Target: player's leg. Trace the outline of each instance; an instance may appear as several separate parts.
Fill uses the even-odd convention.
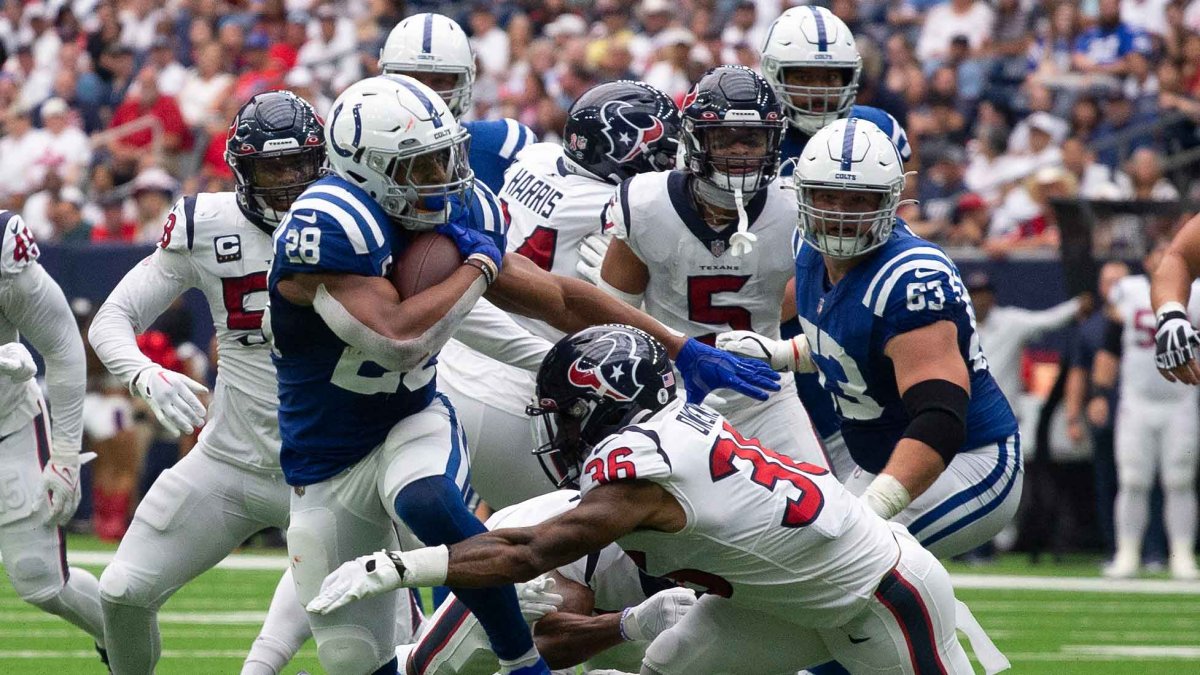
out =
[[[439,358],[438,387],[450,399],[456,411],[458,420],[470,444],[471,460],[471,486],[490,507],[497,510],[552,491],[554,487],[545,476],[536,458],[532,453],[535,443],[529,418],[524,413],[524,406],[533,399],[533,374],[498,363],[460,347],[443,351]],[[466,371],[474,364],[481,364],[482,371],[469,376]],[[500,405],[499,397],[503,397],[508,405]]]
[[[3,558],[5,571],[19,598],[49,613],[59,616],[87,632],[101,645],[105,644],[97,581],[91,573],[77,568],[67,568],[64,531],[50,523],[47,515],[48,505],[41,481],[41,469],[49,454],[50,445],[45,414],[41,413],[20,429],[0,441],[0,554]]]
[[[956,602],[948,573],[932,554],[922,548],[911,538],[900,535],[901,558],[896,567],[884,577],[866,609],[845,625],[819,631],[833,657],[853,674],[895,675],[898,662],[904,675],[966,675],[974,672],[968,659],[955,634]]]
[[[836,477],[849,489],[849,483],[856,473],[862,473],[861,469],[851,456],[847,445],[840,430],[822,439],[822,444],[829,459],[831,467]],[[860,495],[870,483],[866,483],[857,492],[853,492],[856,496]]]
[[[1014,435],[995,445],[962,452],[955,456],[933,485],[892,520],[906,526],[922,545],[940,559],[966,552],[990,540],[1011,521],[1019,503],[1022,489],[1022,465],[1019,435]]]
[[[1195,485],[1200,437],[1200,417],[1196,413],[1196,402],[1193,396],[1184,396],[1182,400],[1166,411],[1170,428],[1164,430],[1161,439],[1163,450],[1161,480],[1164,493],[1164,522],[1170,549],[1170,571],[1175,578],[1193,579],[1198,577],[1194,556],[1195,536],[1197,524],[1197,501]]]
[[[178,589],[219,562],[247,538],[264,527],[285,525],[287,516],[287,492],[281,476],[253,473],[207,456],[203,444],[160,475],[135,512],[134,518],[112,561],[101,576],[100,591],[111,664],[116,673],[152,673],[161,649],[156,616],[158,610]]]
[[[795,459],[825,468],[831,468],[830,461],[796,392],[795,383],[791,378],[784,378],[781,382],[781,391],[773,393],[765,403],[757,403],[742,397],[736,398],[732,404],[717,407],[740,433],[749,438],[755,438],[764,446],[782,453]]]
[[[817,631],[786,622],[778,617],[736,605],[726,598],[706,595],[675,626],[658,636],[646,649],[641,672],[650,675],[743,675],[749,673],[760,675],[794,675],[798,669],[830,660],[831,656]]]
[[[291,499],[291,520],[288,530],[288,548],[299,603],[306,604],[316,596],[325,577],[344,562],[385,548],[394,549],[398,543],[392,522],[380,504],[374,490],[382,447],[332,479],[292,490]],[[399,593],[387,593],[359,601],[326,615],[308,615],[320,662],[327,672],[342,675],[395,674],[395,620]]]
[[[423,411],[404,419],[392,430],[384,444],[378,483],[378,498],[426,545],[451,544],[487,530],[467,507],[463,499],[468,487],[469,463],[465,438],[457,420],[457,414],[445,396],[440,395]],[[457,597],[480,621],[488,635],[494,651],[500,659],[503,673],[513,663],[538,663],[531,636],[521,617],[514,587],[506,586],[483,589],[452,589]]]
[[[307,615],[298,597],[290,567],[279,580],[260,633],[254,641],[242,667],[241,675],[278,675],[312,634]]]
[[[1142,543],[1149,519],[1149,502],[1160,459],[1161,440],[1158,427],[1151,422],[1157,411],[1151,406],[1124,396],[1119,406],[1115,426],[1115,455],[1117,467],[1118,489],[1115,503],[1116,551],[1112,564],[1104,571],[1107,576],[1122,578],[1134,576],[1140,567]]]

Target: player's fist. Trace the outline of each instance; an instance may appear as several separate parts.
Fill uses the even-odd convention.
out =
[[[461,256],[465,260],[474,254],[483,254],[492,260],[498,269],[502,262],[503,254],[490,237],[482,232],[468,227],[456,221],[451,221],[440,225],[436,228],[437,232],[451,239],[457,247]]]
[[[683,377],[688,401],[699,405],[713,389],[727,388],[760,401],[766,401],[770,392],[779,391],[779,375],[763,362],[745,358],[710,347],[690,337],[676,356],[675,364]]]
[[[50,521],[59,527],[64,526],[69,522],[78,506],[81,497],[79,481],[80,467],[80,457],[78,453],[70,453],[59,455],[52,453],[42,473],[42,481],[48,500]]]
[[[515,585],[521,613],[527,623],[532,625],[548,614],[557,611],[564,601],[563,596],[553,592],[556,584],[553,578],[545,577],[540,577],[530,581]]]
[[[196,395],[209,392],[205,386],[179,373],[154,365],[141,370],[131,381],[131,392],[146,401],[160,423],[168,433],[177,436],[190,433],[203,424],[206,411],[205,407]]]
[[[34,377],[37,369],[31,354],[25,346],[19,342],[12,342],[0,346],[0,375],[6,376],[15,382],[22,382]]]
[[[402,584],[402,569],[398,565],[398,559],[391,556],[388,551],[382,550],[371,554],[362,556],[344,563],[324,578],[319,594],[306,607],[307,611],[318,614],[327,614],[357,600],[372,597],[400,588]]]
[[[714,345],[719,349],[767,363],[773,370],[803,373],[816,373],[816,367],[811,357],[810,349],[805,336],[799,335],[787,340],[775,340],[750,331],[737,330],[718,334]]]
[[[1200,384],[1200,366],[1196,362],[1197,347],[1200,347],[1200,336],[1190,322],[1182,305],[1177,302],[1171,302],[1164,305],[1158,312],[1158,325],[1156,333],[1156,364],[1163,376],[1170,381],[1178,381],[1193,385]]]
[[[627,608],[623,611],[620,622],[620,632],[627,641],[650,641],[676,624],[697,602],[696,594],[688,588],[672,588],[655,594],[635,607]]]
[[[612,233],[598,232],[587,236],[581,243],[579,249],[579,259],[576,266],[576,271],[581,277],[594,285],[599,285],[601,269],[609,246],[612,240]]]

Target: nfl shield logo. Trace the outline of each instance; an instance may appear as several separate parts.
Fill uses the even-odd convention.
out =
[[[819,299],[816,311],[818,315],[822,312],[824,303],[824,299],[823,297]]]
[[[714,257],[721,257],[727,249],[727,242],[718,239],[710,242],[710,250]]]

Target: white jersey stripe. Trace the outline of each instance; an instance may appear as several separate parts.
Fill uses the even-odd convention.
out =
[[[926,259],[908,261],[896,268],[883,285],[872,309],[875,315],[883,317],[891,293],[894,287],[908,271],[922,268],[942,271],[951,279],[955,278],[952,269],[939,261]],[[867,304],[865,298],[863,304]]]
[[[952,266],[952,262],[938,249],[926,246],[921,246],[910,249],[895,257],[877,271],[876,275],[872,279],[863,298],[863,305],[870,308],[874,300],[874,293],[877,286],[886,278],[890,276],[891,271],[904,259],[917,255],[928,255],[939,259]],[[956,276],[951,273],[951,277]]]
[[[308,209],[324,213],[332,217],[342,227],[356,254],[364,255],[370,252],[363,232],[357,220],[348,212],[335,203],[327,200],[306,197],[293,204],[289,217],[295,218],[297,211]]]
[[[520,137],[520,128],[515,120],[505,117],[504,121],[506,128],[506,134],[505,141],[501,148],[499,153],[502,157],[509,158],[513,155]]]
[[[320,193],[324,193],[341,200],[352,206],[359,215],[362,221],[366,223],[371,233],[376,246],[382,246],[385,242],[383,233],[374,216],[360,200],[347,190],[339,186],[326,184],[320,184],[313,187],[306,196],[313,197]]]

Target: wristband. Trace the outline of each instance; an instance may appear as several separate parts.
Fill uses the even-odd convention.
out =
[[[885,520],[889,520],[908,506],[911,501],[911,496],[907,489],[894,477],[889,474],[880,473],[872,482],[862,496],[870,509]]]
[[[629,642],[635,640],[628,635],[625,629],[625,621],[633,609],[632,607],[627,607],[622,612],[618,626],[620,635],[623,641]]]
[[[498,275],[499,270],[494,260],[485,254],[479,253],[473,253],[464,260],[463,264],[473,266],[480,270],[486,283],[489,287],[494,283]]]
[[[396,565],[400,572],[403,585],[410,588],[439,586],[444,584],[448,575],[449,551],[448,546],[443,545],[435,547],[426,547],[407,552],[400,552],[397,557],[389,553],[394,563],[398,557],[400,562]]]
[[[1172,301],[1163,304],[1156,313],[1156,316],[1159,327],[1167,319],[1172,318],[1173,314],[1181,318],[1187,319],[1187,314],[1186,309],[1181,302]]]

